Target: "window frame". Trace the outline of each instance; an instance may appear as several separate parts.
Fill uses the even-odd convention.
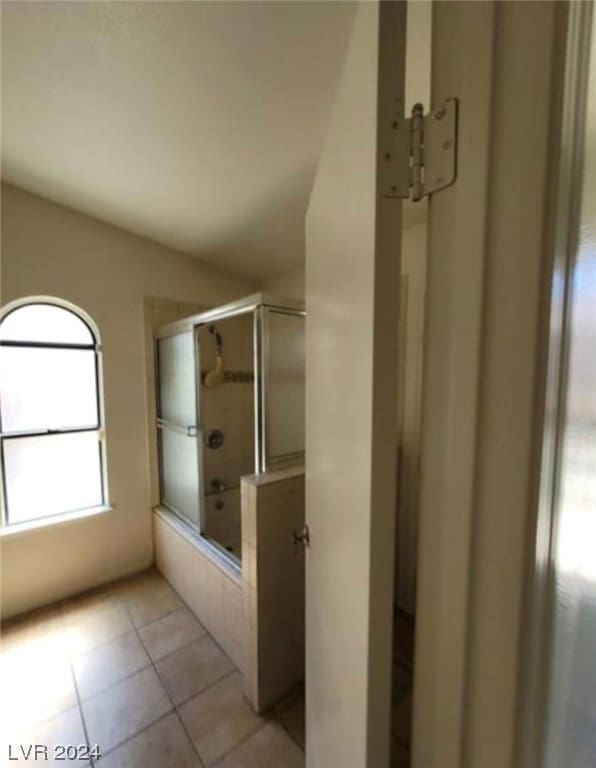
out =
[[[0,531],[5,533],[31,527],[41,527],[65,520],[84,516],[110,508],[108,491],[105,416],[103,392],[103,365],[101,339],[97,326],[90,316],[74,304],[54,297],[39,296],[21,299],[11,302],[0,309],[0,326],[12,313],[28,306],[50,305],[72,313],[89,331],[92,341],[88,343],[56,342],[17,340],[0,340],[0,347],[32,349],[86,350],[94,352],[94,372],[96,408],[97,419],[95,424],[76,427],[44,428],[3,431],[1,400],[0,402]],[[100,504],[89,507],[77,508],[17,521],[10,523],[5,460],[5,440],[33,437],[50,437],[58,435],[78,434],[96,432],[98,439],[98,454],[100,478],[101,498]]]

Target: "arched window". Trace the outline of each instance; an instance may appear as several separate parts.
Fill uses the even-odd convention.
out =
[[[75,307],[51,299],[33,299],[8,305],[0,315],[0,446],[3,524],[12,525],[104,506],[106,502],[106,487],[104,471],[104,436],[101,397],[101,353],[98,334],[92,321]]]

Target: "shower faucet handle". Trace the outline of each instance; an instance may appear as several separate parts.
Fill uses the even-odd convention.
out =
[[[309,529],[306,524],[300,531],[292,530],[292,536],[294,552],[296,554],[298,550],[298,545],[301,544],[305,547],[308,547],[310,544],[310,536]]]

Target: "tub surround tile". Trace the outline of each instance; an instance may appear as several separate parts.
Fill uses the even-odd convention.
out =
[[[304,526],[304,468],[294,467],[271,473],[243,478],[242,513],[242,533],[246,540],[243,565],[244,593],[245,693],[257,711],[263,712],[287,695],[304,677],[304,548],[293,546],[291,532]]]
[[[239,667],[243,664],[244,655],[242,631],[237,628],[242,627],[242,582],[236,571],[203,551],[201,544],[192,540],[183,540],[183,535],[177,528],[175,523],[166,511],[154,512],[156,554],[158,566],[163,569],[163,574],[173,585],[176,589],[180,589],[181,572],[185,574],[186,594],[180,594],[200,622]],[[181,560],[179,552],[189,553],[188,561],[184,560],[183,569],[172,564]]]
[[[182,703],[231,672],[234,668],[230,661],[210,637],[204,636],[195,642],[170,654],[157,662],[157,669],[173,701],[177,704]]]
[[[152,659],[156,661],[176,650],[205,635],[206,631],[189,610],[183,608],[167,615],[162,618],[140,628],[139,633],[145,647]]]

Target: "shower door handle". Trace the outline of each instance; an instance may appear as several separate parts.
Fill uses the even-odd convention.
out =
[[[156,424],[159,429],[164,429],[191,437],[197,437],[201,428],[197,425],[191,425],[185,426],[160,418],[156,418]]]

